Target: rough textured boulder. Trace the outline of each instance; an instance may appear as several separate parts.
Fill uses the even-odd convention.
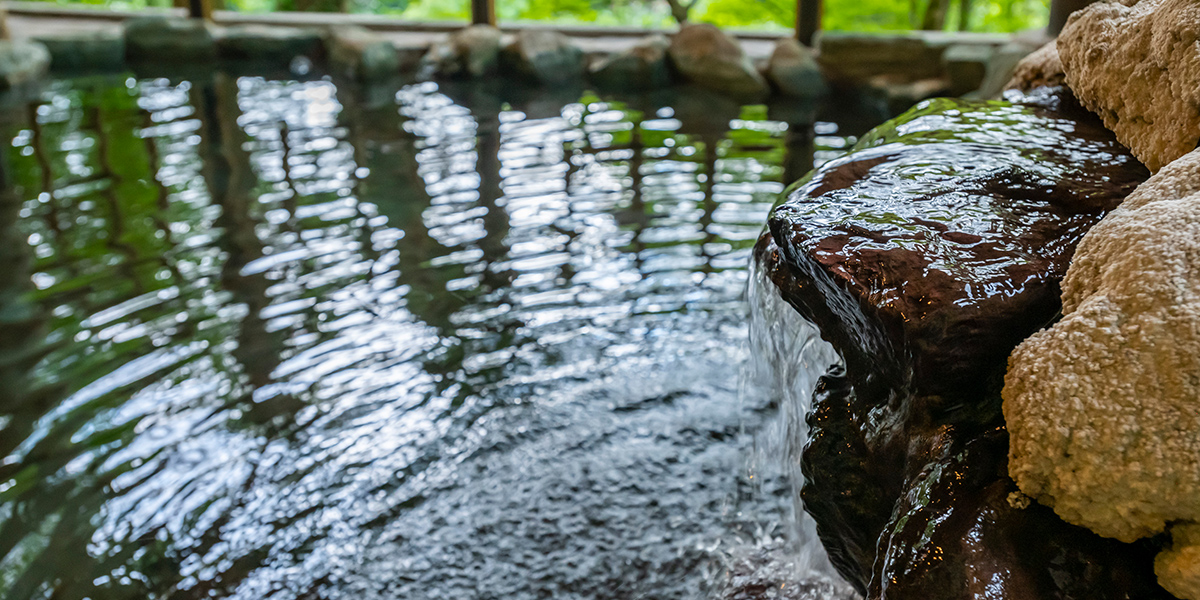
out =
[[[655,34],[648,37],[629,50],[608,57],[600,61],[591,69],[590,79],[599,86],[609,89],[636,90],[646,90],[667,87],[671,82],[671,76],[667,58],[667,50],[671,42],[665,35]]]
[[[1191,523],[1176,526],[1171,529],[1172,545],[1155,559],[1155,569],[1161,585],[1177,597],[1192,600],[1200,597],[1200,524]]]
[[[547,30],[523,30],[515,35],[513,40],[502,52],[502,64],[512,73],[542,83],[561,83],[579,80],[585,69],[585,58],[582,50],[562,34]]]
[[[1064,519],[1108,537],[1129,541],[1163,532],[1170,523],[1200,522],[1200,154],[1198,150],[1166,166],[1084,237],[1063,286],[1063,318],[1052,327],[1029,338],[1012,355],[1004,393],[1004,410],[1012,436],[1009,470],[1023,492],[1055,510]],[[1174,579],[1183,578],[1185,559],[1167,560]],[[1190,554],[1183,543],[1176,555]],[[1200,571],[1191,571],[1191,580],[1200,579]]]
[[[210,61],[216,58],[216,47],[213,26],[203,21],[181,18],[151,17],[140,17],[126,21],[124,37],[127,61],[134,63],[168,62],[186,65],[192,63]]]
[[[1004,89],[1014,89],[1027,92],[1039,87],[1051,87],[1063,85],[1065,81],[1065,75],[1058,51],[1056,42],[1052,41],[1026,57],[1018,63],[1009,82]]]
[[[770,230],[756,248],[756,257],[790,305],[814,322],[843,359],[819,383],[809,421],[812,436],[803,454],[804,502],[837,569],[870,598],[1162,598],[1153,575],[1154,548],[1108,540],[1062,521],[1045,507],[1024,502],[1006,473],[1007,442],[1000,397],[1007,355],[1016,344],[1054,318],[1059,309],[1059,283],[1080,237],[1149,175],[1103,126],[1062,91],[1041,90],[1014,103],[934,100],[864,137],[852,152],[802,180],[769,220]]]
[[[1125,3],[1101,2],[1073,14],[1059,38],[1058,48],[1066,73],[1066,81],[1084,105],[1101,116],[1106,124],[1153,172],[1194,149],[1200,141],[1200,4],[1189,0],[1126,0]]]
[[[682,27],[672,40],[668,52],[675,69],[687,80],[711,90],[741,98],[754,99],[764,96],[768,91],[768,85],[736,40],[709,24],[687,24]]]
[[[493,74],[497,71],[503,35],[498,28],[488,25],[473,25],[450,34],[446,39],[434,44],[422,59],[421,69],[426,75],[441,77],[481,77]]]
[[[828,92],[828,88],[812,50],[802,45],[795,38],[788,37],[779,39],[768,61],[765,73],[766,77],[777,91],[786,96],[806,98],[821,96]]]

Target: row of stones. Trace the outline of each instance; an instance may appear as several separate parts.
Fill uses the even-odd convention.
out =
[[[294,68],[312,61],[322,62],[331,74],[358,80],[372,80],[413,73],[425,78],[450,78],[504,76],[546,86],[587,80],[602,88],[637,90],[656,89],[688,81],[741,99],[754,100],[776,93],[791,96],[816,96],[825,92],[825,82],[811,51],[792,39],[780,39],[767,63],[759,70],[737,41],[712,25],[690,24],[669,38],[661,34],[651,35],[626,51],[592,58],[560,32],[535,29],[506,34],[491,26],[472,26],[451,34],[415,56],[397,47],[387,36],[358,26],[340,25],[317,29],[253,25],[223,27],[198,20],[146,16],[128,21],[120,32],[108,31],[40,39],[36,42],[0,42],[0,87],[15,87],[41,76],[48,70],[118,70],[129,64],[164,63],[174,66],[204,68],[218,61],[243,61]]]
[[[549,85],[586,80],[600,89],[637,91],[661,88],[680,82],[691,82],[742,100],[757,100],[772,94],[788,97],[814,97],[826,92],[828,85],[873,88],[898,97],[900,110],[927,96],[993,88],[1007,80],[1007,71],[1032,48],[1004,39],[963,39],[923,35],[867,36],[852,34],[822,34],[819,54],[789,38],[778,39],[768,59],[753,61],[735,39],[709,24],[688,24],[672,35],[652,34],[625,51],[588,55],[568,37],[550,30],[530,29],[508,34],[490,26],[472,26],[451,34],[431,46],[405,47],[383,34],[352,25],[333,25],[318,29],[260,25],[221,26],[194,20],[147,17],[129,20],[122,29],[38,38],[37,44],[0,42],[0,87],[13,87],[43,74],[48,67],[55,70],[119,70],[138,63],[209,68],[214,61],[248,62],[285,67],[319,61],[335,75],[364,80],[416,74],[428,78],[478,78],[498,76]]]

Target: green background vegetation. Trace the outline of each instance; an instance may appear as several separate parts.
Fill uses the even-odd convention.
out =
[[[533,21],[659,28],[671,27],[674,23],[666,0],[497,0],[498,19],[503,22]],[[856,31],[892,31],[918,29],[929,0],[826,0],[823,26],[829,30]],[[992,32],[1009,32],[1045,26],[1048,17],[1049,0],[968,0],[968,18],[963,28],[961,0],[952,0],[945,22],[946,29]],[[794,25],[794,0],[697,0],[690,12],[691,20],[710,22],[722,27],[756,29],[785,29]],[[349,11],[354,13],[385,14],[416,20],[459,21],[469,19],[469,0],[344,0]],[[225,0],[226,8],[248,12],[263,12],[290,9],[296,0]],[[125,8],[169,5],[169,0],[56,0],[60,3],[83,3]]]

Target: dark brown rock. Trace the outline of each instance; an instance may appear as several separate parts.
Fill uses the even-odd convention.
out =
[[[1153,597],[1159,594],[1145,549],[1107,541],[1064,523],[1046,509],[1013,507],[1008,495],[1016,489],[1005,473],[1007,450],[999,392],[1008,354],[1017,343],[1056,317],[1059,307],[1059,283],[1081,236],[1149,175],[1145,168],[1065,92],[1044,90],[1006,102],[929,101],[863,138],[853,152],[803,179],[770,218],[770,230],[756,248],[757,258],[788,302],[815,324],[844,360],[820,382],[809,419],[811,438],[801,460],[807,483],[802,496],[836,568],[870,598],[1098,598]]]

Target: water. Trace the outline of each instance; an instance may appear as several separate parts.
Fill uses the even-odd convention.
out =
[[[850,141],[827,121],[806,132],[769,119],[762,106],[680,113],[667,101],[635,106],[588,95],[565,102],[511,103],[483,94],[426,84],[378,89],[218,75],[207,81],[83,79],[56,84],[4,124],[11,143],[0,207],[0,592],[2,598],[699,598],[709,593],[732,552],[788,537],[794,496],[778,443],[804,422],[744,367],[747,357],[748,254],[771,206],[796,167],[836,157]],[[786,376],[809,386],[804,368]]]

